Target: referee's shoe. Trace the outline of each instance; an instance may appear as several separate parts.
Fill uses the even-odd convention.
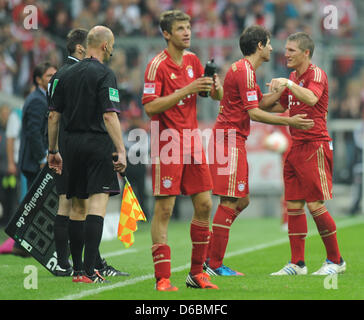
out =
[[[96,270],[94,274],[90,276],[85,273],[85,274],[81,276],[78,282],[87,283],[106,283],[110,282],[104,279]]]
[[[63,268],[58,265],[57,264],[55,271],[55,275],[61,277],[66,277],[73,276],[74,272],[73,268],[70,266],[66,268]]]
[[[102,259],[102,267],[97,269],[98,268],[94,269],[102,276],[105,277],[110,276],[114,277],[115,276],[130,276],[130,274],[125,272],[120,271],[109,265],[107,263],[105,259]]]

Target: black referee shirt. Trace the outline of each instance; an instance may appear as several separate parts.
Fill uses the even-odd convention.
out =
[[[65,73],[66,73],[69,68],[76,63],[80,61],[80,60],[72,56],[68,56],[63,66],[55,73],[51,79],[48,84],[47,99],[49,108],[52,104],[52,97],[59,80],[60,77]],[[60,135],[63,131],[63,129],[65,125],[64,122],[64,117],[61,118],[60,127]]]
[[[67,71],[60,76],[53,92],[49,109],[62,113],[65,123],[65,130],[70,133],[80,133],[84,132],[99,133],[107,133],[103,118],[103,113],[108,112],[115,112],[120,113],[120,101],[117,86],[116,78],[112,70],[94,58],[87,58],[67,68]]]

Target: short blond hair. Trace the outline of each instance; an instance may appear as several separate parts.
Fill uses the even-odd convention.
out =
[[[191,19],[189,15],[185,13],[180,10],[169,10],[163,12],[160,17],[160,28],[162,32],[167,31],[170,35],[172,31],[173,22],[177,21],[186,21],[190,22]]]
[[[299,43],[298,44],[299,49],[303,51],[308,50],[310,51],[309,57],[312,58],[314,52],[314,48],[315,48],[314,42],[310,36],[307,33],[303,32],[296,32],[298,33],[291,34],[287,39],[287,41],[291,41]]]

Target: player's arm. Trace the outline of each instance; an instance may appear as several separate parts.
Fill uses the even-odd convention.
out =
[[[58,150],[58,143],[59,123],[61,115],[59,112],[55,111],[51,111],[49,112],[48,121],[48,141],[49,147],[48,145],[48,150],[53,151]]]
[[[202,77],[195,80],[185,87],[182,88],[167,96],[162,96],[156,98],[150,102],[145,104],[144,107],[147,115],[150,117],[163,112],[169,109],[177,104],[187,96],[191,94],[197,93],[201,91],[211,91],[211,87],[213,83],[212,77]]]
[[[54,111],[50,111],[48,118],[48,164],[49,168],[54,169],[57,174],[61,174],[62,170],[62,159],[58,151],[58,141],[59,127],[59,123],[61,115],[59,112],[52,110]]]
[[[259,101],[259,108],[265,111],[275,113],[283,113],[286,109],[281,105],[279,101],[282,94],[283,90],[278,91],[280,92],[271,92],[263,94],[263,98]]]
[[[103,118],[105,125],[106,129],[115,146],[118,156],[118,160],[114,162],[115,170],[121,173],[125,171],[126,167],[126,152],[122,136],[122,131],[120,122],[118,116],[116,112],[106,112],[103,114]]]
[[[6,142],[6,151],[8,162],[7,173],[10,174],[16,174],[17,170],[14,158],[14,150],[15,138],[11,137],[7,137]]]
[[[285,117],[273,115],[258,108],[253,108],[248,110],[248,113],[251,119],[251,120],[268,124],[290,126],[298,129],[302,129],[306,130],[312,128],[315,122],[311,119],[305,119],[306,114],[298,114],[292,117]]]
[[[300,86],[288,79],[284,78],[275,78],[277,79],[272,79],[272,80],[269,85],[270,87],[270,91],[274,92],[286,87],[289,88],[293,95],[300,101],[310,106],[314,106],[318,101],[319,98],[314,94],[314,92],[309,89]]]

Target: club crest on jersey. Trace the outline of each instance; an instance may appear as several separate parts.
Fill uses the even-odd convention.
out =
[[[240,192],[244,191],[245,187],[245,182],[243,181],[239,181],[238,184],[238,189]]]
[[[299,86],[302,87],[304,86],[304,80],[302,80],[299,82]]]
[[[247,99],[249,102],[253,101],[257,101],[258,99],[257,91],[255,90],[253,91],[248,91],[247,94]]]
[[[155,90],[156,86],[155,83],[145,83],[144,86],[144,91],[143,89],[144,94],[155,94]]]
[[[189,77],[192,78],[194,77],[194,74],[193,69],[191,65],[188,65],[186,69]]]
[[[171,188],[173,179],[172,177],[165,176],[167,177],[163,177],[162,180],[163,187],[167,189]]]

